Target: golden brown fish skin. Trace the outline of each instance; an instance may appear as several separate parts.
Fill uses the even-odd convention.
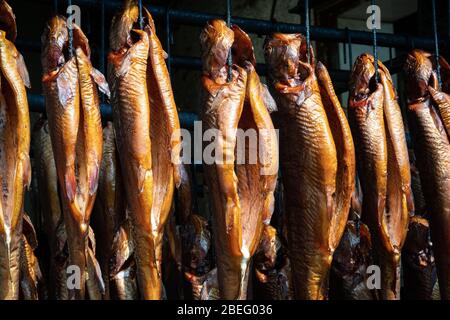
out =
[[[374,239],[374,246],[379,255],[380,267],[382,271],[382,283],[383,299],[388,298],[387,294],[392,286],[392,280],[396,284],[395,277],[398,263],[400,256],[398,251],[389,262],[388,255],[382,251],[388,250],[382,246],[380,236],[381,219],[384,213],[386,200],[388,173],[388,152],[384,118],[384,97],[382,84],[378,84],[375,91],[371,90],[369,84],[370,80],[374,74],[373,60],[368,54],[362,54],[357,60],[353,68],[351,93],[349,99],[349,116],[353,124],[354,136],[356,143],[361,182],[364,198],[362,211],[364,220],[372,231],[372,235]],[[392,288],[395,296],[396,287]]]
[[[75,202],[76,188],[76,177],[75,172],[76,150],[80,116],[80,101],[78,71],[75,56],[55,70],[44,70],[43,85],[52,144],[59,183],[61,190],[63,213],[69,248],[69,264],[78,266],[81,271],[80,290],[69,290],[69,298],[84,299],[85,293],[85,268],[86,264],[85,253],[85,235],[88,227],[79,228],[78,221],[83,220],[82,213],[78,210],[71,210]],[[54,35],[59,35],[59,30],[64,29],[65,23],[62,18],[56,17],[49,22],[42,38],[44,48],[53,46]],[[43,61],[49,61],[54,58],[51,54],[43,57]],[[43,54],[47,51],[43,49]],[[42,65],[52,65],[50,63]]]
[[[381,269],[381,298],[391,300],[400,298],[400,254],[406,235],[409,215],[414,209],[413,201],[410,187],[411,182],[409,160],[401,115],[388,70],[381,63],[379,72],[381,81],[374,90],[373,76],[375,72],[373,57],[368,54],[362,54],[357,60],[353,68],[351,94],[349,100],[350,113],[354,126],[354,137],[358,140],[356,144],[361,174],[361,181],[364,198],[362,211],[364,220],[372,232],[377,261]]]
[[[352,196],[355,189],[355,173],[356,175],[355,150],[351,130],[345,114],[335,93],[330,77],[326,68],[321,62],[318,62],[316,68],[317,77],[319,82],[322,100],[336,147],[338,165],[336,179],[336,213],[333,217],[331,230],[330,241],[332,248],[336,248],[338,246],[345,229],[350,209]]]
[[[181,179],[180,167],[181,163],[180,155],[181,149],[181,134],[178,114],[174,99],[170,78],[165,61],[165,55],[160,42],[157,36],[153,20],[149,12],[145,8],[144,13],[147,20],[147,25],[145,29],[148,34],[149,42],[149,57],[147,67],[147,85],[150,104],[150,133],[152,145],[153,199],[151,217],[154,224],[153,233],[156,241],[157,262],[160,274],[161,270],[162,235],[170,213],[174,194],[174,186],[180,187]]]
[[[240,65],[233,65],[231,82],[226,82],[227,73],[226,62],[227,53],[233,44],[238,48],[251,48],[250,56],[253,56],[253,48],[249,37],[237,27],[231,31],[221,19],[208,22],[200,37],[202,46],[204,103],[203,115],[204,129],[216,129],[219,135],[218,144],[223,156],[222,163],[206,164],[209,189],[213,198],[214,215],[213,220],[213,228],[216,233],[216,249],[218,253],[218,276],[221,299],[245,299],[247,295],[247,286],[249,271],[249,261],[254,253],[261,237],[263,226],[269,222],[272,215],[278,163],[278,150],[275,132],[265,102],[260,81],[250,58]],[[237,129],[244,130],[252,129],[257,135],[260,149],[259,157],[254,164],[249,162],[251,155],[248,145],[237,146]],[[234,164],[235,152],[243,153],[244,163]],[[241,36],[234,37],[235,31]]]
[[[240,296],[241,272],[240,264],[243,258],[241,250],[242,241],[240,213],[241,209],[238,193],[238,182],[234,167],[236,136],[234,132],[237,128],[242,111],[245,96],[247,76],[246,71],[237,66],[233,66],[233,77],[230,83],[226,83],[226,72],[225,64],[227,53],[233,42],[233,33],[223,21],[215,20],[207,24],[201,35],[201,40],[203,51],[204,74],[202,80],[204,94],[203,113],[202,119],[204,131],[214,128],[220,132],[219,147],[223,154],[223,159],[227,159],[221,164],[209,164],[204,167],[209,191],[212,196],[212,201],[214,210],[213,227],[217,255],[218,275],[221,299],[236,299]],[[223,103],[226,99],[228,103]]]
[[[43,279],[38,260],[34,252],[38,245],[36,232],[29,216],[25,212],[23,215],[23,224],[22,245],[20,267],[20,284],[21,294],[24,300],[37,300],[46,298],[44,287]]]
[[[448,138],[449,136],[450,138],[450,97],[447,93],[440,91],[434,89],[433,87],[429,86],[429,91],[432,98],[435,104],[438,108],[441,118],[446,130]]]
[[[11,7],[9,5],[5,0],[1,0],[0,3],[0,30],[1,30],[5,31],[6,35],[6,39],[12,42],[15,42],[17,35],[17,28],[14,14]]]
[[[133,238],[136,244],[137,277],[140,291],[143,299],[160,299],[162,295],[161,277],[158,268],[157,255],[158,257],[157,247],[161,240],[155,232],[159,227],[152,219],[151,213],[153,200],[152,152],[150,130],[150,111],[147,84],[147,73],[149,53],[149,41],[148,34],[144,31],[137,30],[129,31],[133,24],[122,23],[126,17],[135,18],[136,7],[127,5],[124,10],[115,17],[113,21],[110,35],[111,43],[117,42],[109,56],[109,70],[108,74],[112,95],[111,101],[113,106],[116,140],[127,199],[133,226]],[[128,36],[132,43],[122,43],[116,39],[117,34],[129,32]]]
[[[100,119],[99,103],[94,83],[95,77],[90,78],[93,72],[89,60],[90,51],[87,39],[79,27],[75,26],[73,31],[75,55],[66,62],[61,45],[66,45],[64,31],[66,24],[63,17],[55,17],[48,22],[42,38],[44,75],[43,80],[44,92],[46,96],[47,110],[51,138],[55,159],[59,183],[62,191],[62,202],[69,249],[70,264],[78,266],[81,271],[80,289],[70,290],[70,298],[84,299],[86,279],[84,270],[89,266],[88,234],[89,230],[89,220],[95,198],[98,179],[98,172],[102,154],[101,126]]]
[[[450,145],[446,134],[442,134],[435,108],[428,94],[428,85],[431,75],[429,68],[429,54],[419,50],[415,50],[408,55],[405,67],[408,83],[409,114],[410,118],[409,122],[413,136],[416,156],[426,202],[430,211],[430,225],[440,289],[442,299],[449,299],[450,295],[450,210]],[[416,87],[426,87],[421,96],[417,96]]]
[[[333,195],[336,191],[336,177],[338,168],[336,147],[322,102],[319,84],[314,71],[314,67],[302,61],[307,53],[303,36],[296,34],[287,35],[275,33],[267,38],[265,44],[265,54],[269,69],[270,84],[278,107],[278,127],[280,131],[280,155],[283,180],[283,185],[286,191],[286,208],[288,232],[289,255],[293,273],[295,299],[327,299],[328,275],[334,249],[332,230],[337,207]],[[336,239],[340,239],[341,235],[336,235]]]
[[[31,171],[29,155],[30,143],[30,125],[28,105],[25,86],[29,85],[28,75],[22,57],[13,44],[8,39],[5,31],[0,31],[0,48],[1,82],[0,105],[0,115],[3,124],[0,130],[2,154],[0,158],[0,175],[3,187],[2,188],[0,214],[0,300],[7,299],[19,299],[19,268],[20,250],[22,235],[22,220],[23,200],[25,187],[30,185],[31,177]],[[5,6],[6,2],[2,2],[1,7]]]
[[[402,262],[404,285],[402,298],[409,300],[431,300],[432,296],[434,283],[433,280],[434,258],[432,252],[431,244],[429,241],[429,223],[427,219],[417,216],[413,216],[410,221],[408,233],[402,253]]]
[[[149,36],[149,58],[148,63],[147,76],[151,113],[151,135],[154,147],[152,157],[158,161],[162,161],[170,163],[170,167],[166,170],[163,166],[158,168],[159,172],[154,170],[154,179],[159,187],[168,190],[173,189],[173,183],[179,188],[181,177],[180,169],[181,163],[180,155],[181,149],[181,139],[179,117],[173,94],[170,77],[165,60],[165,53],[157,36],[153,20],[149,12],[144,7],[144,13],[148,21],[148,24],[145,29]],[[162,227],[167,217],[167,211],[171,209],[166,206],[159,212]],[[160,203],[169,203],[173,199],[169,192],[165,199]],[[155,208],[157,208],[159,201],[154,201]],[[164,169],[164,179],[159,177],[162,173]],[[165,158],[160,158],[162,154]]]

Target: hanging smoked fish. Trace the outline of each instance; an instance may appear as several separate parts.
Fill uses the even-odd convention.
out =
[[[440,98],[444,94],[440,92],[433,67],[433,58],[430,54],[420,50],[414,50],[408,55],[405,67],[407,77],[409,122],[413,138],[417,165],[423,187],[423,191],[429,214],[431,236],[439,283],[439,287],[442,299],[450,300],[450,171],[450,144],[446,131],[444,115],[441,111],[446,106]]]
[[[153,21],[147,9],[143,11],[144,30],[137,30],[139,15],[139,9],[135,0],[126,0],[124,9],[113,19],[110,36],[111,52],[109,56],[109,81],[111,88],[116,140],[131,219],[137,266],[137,276],[140,293],[144,299],[162,299],[161,268],[161,252],[164,227],[169,215],[175,186],[179,186],[180,176],[178,167],[181,142],[178,116],[174,100],[169,77],[164,59],[165,55],[156,35]]]
[[[133,288],[137,285],[134,283],[127,284],[126,282],[136,282],[131,273],[130,275],[122,269],[132,265],[133,253],[128,243],[131,239],[128,226],[129,222],[126,215],[126,205],[121,174],[118,159],[113,126],[112,122],[108,122],[103,131],[103,157],[100,170],[98,193],[92,217],[92,225],[97,237],[97,246],[98,258],[102,271],[103,278],[105,283],[105,299],[111,299],[115,298],[127,300],[138,297],[137,292],[131,291],[125,288]],[[123,279],[119,284],[117,281],[117,273],[123,272]]]
[[[295,299],[327,299],[328,275],[334,250],[337,246],[344,231],[349,211],[351,197],[354,187],[355,161],[353,142],[348,124],[340,105],[325,67],[319,63],[316,68],[312,48],[306,48],[306,40],[301,34],[282,34],[276,33],[266,38],[264,46],[270,84],[278,109],[276,126],[280,131],[280,150],[281,172],[285,192],[289,254],[292,269],[295,294]],[[311,64],[305,63],[307,50],[310,50]]]
[[[40,119],[33,131],[32,140],[36,164],[36,173],[38,181],[38,189],[42,218],[42,226],[49,246],[48,263],[49,267],[48,278],[48,293],[50,299],[64,300],[68,300],[67,277],[66,269],[68,265],[68,257],[65,248],[67,239],[62,212],[61,203],[58,192],[58,180],[57,175],[47,120]]]
[[[389,71],[379,62],[379,72],[381,84],[374,83],[375,70],[373,57],[368,54],[362,54],[357,58],[352,71],[349,101],[349,116],[352,123],[358,159],[358,168],[363,194],[362,217],[371,232],[377,262],[381,269],[381,299],[400,299],[400,254],[407,232],[409,217],[413,210],[413,201],[410,186],[411,182],[409,160],[403,123]]]
[[[40,268],[39,263],[34,251],[35,251],[38,245],[36,232],[29,216],[25,213],[23,213],[23,227],[22,244],[20,262],[20,290],[22,299],[27,300],[37,300],[46,298],[46,295],[43,276]]]
[[[42,55],[42,63],[44,71],[43,84],[50,132],[60,190],[66,232],[68,241],[69,257],[69,263],[79,268],[80,287],[76,286],[68,292],[71,299],[85,299],[85,293],[86,275],[93,261],[88,243],[89,225],[90,216],[95,199],[102,156],[102,132],[97,85],[105,94],[109,94],[108,87],[102,74],[93,68],[89,60],[90,54],[88,40],[78,26],[73,25],[73,53],[69,44],[68,25],[64,17],[54,17],[48,23],[42,37],[43,50]]]
[[[4,1],[0,1],[0,72],[1,76],[0,87],[0,175],[1,182],[0,213],[0,300],[19,299],[19,289],[20,263],[22,240],[23,203],[25,187],[29,186],[31,179],[31,171],[29,155],[30,141],[30,123],[26,90],[30,85],[28,74],[23,58],[14,45],[16,37],[16,28],[15,17],[10,6]]]
[[[207,23],[200,36],[202,48],[203,72],[202,80],[204,97],[203,110],[203,122],[205,134],[212,133],[216,134],[215,157],[211,159],[206,159],[205,174],[213,209],[213,227],[217,257],[218,277],[221,299],[246,299],[250,260],[258,246],[264,226],[269,223],[272,213],[278,165],[278,150],[276,134],[268,110],[270,100],[254,68],[255,59],[250,38],[236,26],[231,29],[221,20],[214,20]],[[226,62],[228,53],[232,46],[235,53],[231,80],[227,83],[227,69]],[[255,145],[251,146],[238,138],[238,129],[244,133],[254,133]]]

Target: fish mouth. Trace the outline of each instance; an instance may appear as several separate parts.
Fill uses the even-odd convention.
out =
[[[229,28],[223,20],[216,19],[207,22],[206,26],[202,31],[200,38],[202,52],[203,70],[206,73],[214,76],[219,74],[222,69],[226,66],[229,51],[234,43],[234,34],[233,30]]]
[[[375,74],[374,59],[372,55],[365,53],[357,57],[353,67],[351,79],[350,78],[351,98],[356,102],[365,100],[369,97],[371,93],[375,91],[377,86],[375,80]]]
[[[304,36],[300,34],[285,34],[275,33],[265,38],[264,51],[266,60],[269,66],[269,72],[273,78],[280,81],[289,83],[294,79],[305,79],[309,74],[309,68],[299,62],[307,63],[307,55],[306,40]],[[313,57],[312,50],[310,47],[310,57]]]

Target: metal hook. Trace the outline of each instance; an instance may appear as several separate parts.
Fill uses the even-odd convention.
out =
[[[435,45],[435,55],[436,63],[437,75],[439,87],[441,87],[442,86],[441,75],[439,60],[439,46],[437,28],[436,9],[435,0],[432,0],[432,9],[433,29]]]
[[[305,13],[304,11],[305,19],[306,37],[307,55],[307,61],[309,65],[311,63],[310,50],[310,31],[309,12],[309,0],[303,0],[306,2],[304,3],[305,9],[304,7]]]
[[[378,65],[378,59],[377,40],[377,33],[376,28],[374,25],[372,30],[373,34],[373,54],[374,58],[375,78],[375,82],[377,83],[379,82]],[[371,0],[371,5],[374,6],[375,6],[375,0]]]
[[[73,56],[73,28],[72,21],[71,19],[68,25],[68,29],[69,45],[68,50],[69,48],[69,58],[72,58]],[[68,7],[70,7],[72,6],[72,2],[71,0],[67,0]]]
[[[271,22],[275,22],[275,13],[277,5],[278,0],[273,0],[271,9],[270,20]]]
[[[349,64],[349,69],[352,70],[353,59],[352,52],[352,41],[351,30],[347,28],[346,27],[347,39],[348,46]]]
[[[230,48],[228,55],[227,61],[228,71],[228,75],[227,80],[229,83],[232,79],[232,53]],[[231,25],[231,9],[232,3],[231,5],[231,0],[227,0],[227,17],[226,15],[227,21],[227,25],[230,29]]]
[[[139,0],[138,4],[139,8],[139,22],[140,28],[142,31],[144,27],[143,14],[142,0]]]

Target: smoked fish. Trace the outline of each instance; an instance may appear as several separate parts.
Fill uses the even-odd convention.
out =
[[[48,294],[50,299],[63,300],[68,300],[68,291],[66,283],[67,278],[66,269],[68,265],[68,256],[66,252],[67,235],[65,229],[62,211],[62,206],[58,192],[58,181],[48,124],[48,121],[41,118],[33,129],[33,147],[36,163],[37,184],[39,196],[40,208],[42,216],[42,228],[49,246],[48,263],[49,268],[48,277]]]
[[[88,40],[78,26],[73,25],[73,53],[68,48],[69,39],[68,30],[68,25],[64,17],[55,16],[47,24],[42,39],[42,63],[44,71],[43,84],[49,126],[59,185],[69,252],[69,263],[78,267],[80,271],[80,287],[69,290],[69,298],[74,299],[85,299],[86,275],[91,260],[88,246],[89,222],[96,195],[100,167],[102,155],[102,131],[97,87],[108,95],[108,89],[106,81],[99,71],[93,68],[89,60],[90,54]]]
[[[289,300],[293,297],[290,296],[290,285],[289,280],[282,271],[288,262],[287,258],[282,249],[280,240],[277,235],[276,229],[271,226],[266,226],[264,229],[260,244],[255,254],[253,264],[254,273],[253,282],[253,299],[260,300]]]
[[[269,224],[273,210],[274,192],[278,168],[278,148],[276,135],[268,109],[268,100],[254,67],[253,48],[250,38],[236,26],[228,28],[223,20],[212,20],[207,23],[200,36],[202,50],[203,72],[202,78],[203,92],[203,111],[202,115],[204,135],[215,135],[214,143],[215,155],[207,154],[211,149],[211,145],[204,145],[204,156],[212,159],[204,159],[206,180],[211,198],[213,217],[213,227],[217,257],[217,269],[220,297],[224,299],[246,299],[250,260],[258,246],[264,226]],[[235,56],[231,80],[227,82],[227,70],[226,62],[229,50],[233,47],[233,52],[246,52]],[[250,133],[254,134],[256,145],[251,146],[245,143],[245,137],[238,138],[239,131],[245,134]],[[251,52],[246,51],[250,47]]]
[[[137,30],[139,10],[135,0],[127,0],[122,11],[117,14],[113,20],[110,35],[111,52],[109,56],[109,65],[108,76],[112,94],[111,102],[113,106],[114,122],[116,140],[130,215],[135,246],[138,286],[143,299],[162,299],[161,269],[162,241],[165,225],[168,219],[172,203],[174,187],[180,185],[180,175],[179,171],[181,143],[178,115],[165,62],[165,54],[157,37],[154,24],[149,12],[143,8],[144,30]]]
[[[372,245],[371,236],[367,225],[361,222],[348,221],[344,234],[339,245],[334,253],[333,261],[330,274],[330,300],[377,300],[376,290],[368,288],[368,277],[367,268],[373,264],[372,253]]]
[[[126,204],[118,159],[114,133],[113,123],[108,121],[106,125],[103,129],[103,156],[99,175],[98,192],[92,216],[91,224],[95,232],[97,240],[97,256],[100,264],[105,285],[105,299],[116,298],[111,296],[110,287],[116,285],[109,280],[115,277],[111,275],[111,270],[120,270],[121,266],[115,266],[114,263],[120,261],[125,262],[128,258],[116,259],[113,261],[113,256],[120,253],[112,251],[116,248],[114,240],[119,241],[120,237],[119,232],[123,232],[129,228],[120,229],[125,224],[129,222],[126,216]],[[130,239],[130,234],[122,240]],[[128,256],[129,252],[121,251]]]
[[[30,142],[30,122],[26,90],[30,85],[28,74],[23,58],[16,48],[13,42],[16,37],[16,27],[15,18],[11,8],[6,1],[0,1],[0,8],[0,138],[0,179],[1,183],[0,230],[0,300],[15,300],[19,298],[20,263],[22,240],[23,203],[25,188],[29,186],[31,181],[31,168],[29,156]]]
[[[381,267],[381,299],[386,300],[400,299],[400,262],[401,250],[406,236],[409,219],[409,215],[413,213],[414,205],[412,197],[409,158],[400,110],[389,72],[379,61],[379,75],[382,83],[376,84],[374,80],[375,70],[373,57],[368,54],[362,54],[357,59],[353,67],[351,79],[349,101],[349,115],[352,124],[358,160],[358,168],[363,193],[362,214],[362,220],[368,225],[372,237],[376,261]]]
[[[450,146],[443,119],[438,106],[439,101],[435,101],[436,92],[440,91],[437,83],[432,61],[432,57],[429,53],[419,50],[414,50],[408,54],[405,66],[405,72],[407,76],[407,89],[409,123],[414,143],[414,148],[425,200],[427,205],[433,249],[439,282],[439,287],[442,299],[448,300],[450,296]]]
[[[339,103],[325,67],[320,62],[316,65],[312,48],[307,48],[305,38],[299,34],[286,34],[274,33],[266,38],[264,46],[266,61],[268,65],[268,76],[269,86],[277,104],[276,126],[279,130],[281,174],[285,193],[289,257],[292,269],[295,298],[304,300],[326,299],[328,294],[328,276],[334,250],[337,246],[344,231],[354,187],[355,161],[353,142],[348,124]],[[309,65],[306,60],[308,50],[311,60]]]
[[[20,262],[20,282],[21,298],[25,300],[37,300],[46,298],[44,282],[43,276],[40,267],[39,262],[34,252],[38,245],[36,232],[29,216],[25,213],[23,213],[23,227],[22,244]]]
[[[427,219],[419,216],[413,216],[410,221],[408,233],[402,253],[403,282],[404,282],[402,298],[409,300],[431,300],[433,291],[434,284],[433,277],[434,279],[435,266],[430,237],[429,223]]]

